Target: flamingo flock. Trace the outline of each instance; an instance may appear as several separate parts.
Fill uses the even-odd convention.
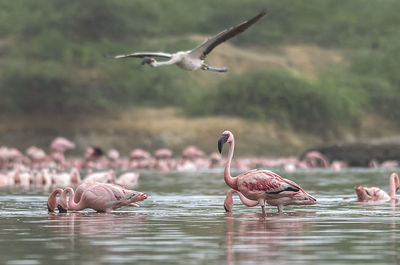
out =
[[[137,202],[147,199],[146,193],[131,190],[138,186],[140,173],[145,170],[150,170],[162,172],[174,171],[193,172],[200,170],[224,167],[224,180],[229,188],[224,203],[225,212],[233,212],[233,195],[237,194],[241,202],[248,207],[261,206],[262,217],[266,217],[265,204],[277,207],[278,213],[282,214],[284,205],[312,205],[317,203],[316,199],[305,191],[300,185],[269,170],[250,169],[259,167],[280,168],[290,172],[297,169],[322,168],[329,168],[333,170],[339,170],[347,166],[341,160],[330,163],[321,153],[314,151],[307,153],[301,161],[294,157],[273,159],[265,158],[245,158],[233,159],[235,141],[233,133],[225,130],[218,141],[218,151],[208,155],[202,150],[195,146],[189,146],[183,150],[181,157],[175,157],[172,150],[165,148],[158,149],[152,154],[145,150],[136,148],[131,151],[128,157],[121,156],[117,149],[111,149],[106,153],[100,148],[96,146],[89,146],[82,157],[68,157],[64,153],[77,147],[74,142],[62,137],[58,137],[49,144],[49,153],[35,146],[29,147],[24,154],[16,148],[0,147],[0,187],[8,186],[54,188],[48,199],[48,211],[53,213],[57,207],[58,212],[77,211],[89,208],[101,212],[108,212],[124,206],[138,206]],[[395,192],[400,188],[398,175],[394,172],[390,177],[390,190],[389,194],[378,188],[361,186],[355,188],[358,201],[383,202],[387,201],[396,202]],[[224,159],[221,155],[224,144],[229,144],[228,158]],[[235,177],[231,177],[231,167],[245,172]],[[117,176],[116,171],[123,172]]]

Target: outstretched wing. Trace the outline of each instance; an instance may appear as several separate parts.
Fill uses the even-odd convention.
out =
[[[190,53],[191,56],[199,58],[204,60],[209,53],[217,46],[223,42],[239,34],[249,28],[253,24],[255,23],[266,14],[266,10],[262,10],[259,14],[252,18],[240,24],[227,29],[210,38],[197,47],[193,49]]]
[[[168,53],[160,52],[136,52],[138,53],[133,53],[129,54],[112,56],[111,58],[117,59],[124,58],[135,58],[152,57],[170,58],[172,57],[172,54]]]

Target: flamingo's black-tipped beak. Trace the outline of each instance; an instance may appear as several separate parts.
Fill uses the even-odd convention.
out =
[[[59,211],[59,213],[67,213],[67,210],[65,209],[60,205],[57,206],[57,207]]]
[[[222,148],[224,144],[225,144],[229,137],[228,135],[222,135],[220,139],[218,141],[218,147],[219,153],[222,153]]]
[[[226,205],[224,205],[225,212],[232,212],[232,211],[228,209]]]

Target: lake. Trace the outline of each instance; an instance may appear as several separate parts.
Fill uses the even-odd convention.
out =
[[[277,174],[295,181],[318,200],[318,205],[285,207],[283,216],[278,214],[276,207],[266,206],[267,218],[261,219],[261,207],[245,207],[235,195],[233,213],[225,213],[223,204],[228,188],[223,180],[223,171],[219,170],[194,173],[172,173],[142,172],[137,190],[145,192],[150,196],[136,208],[123,207],[110,213],[97,213],[91,210],[61,214],[48,214],[46,204],[50,190],[8,188],[0,190],[0,264],[12,265],[21,264],[228,264],[400,264],[400,208],[386,203],[375,205],[356,202],[354,185],[373,185],[389,191],[389,176],[392,171],[371,169],[349,169],[342,171],[317,170],[299,171],[288,173],[282,170],[274,170]],[[240,172],[231,172],[234,176]]]

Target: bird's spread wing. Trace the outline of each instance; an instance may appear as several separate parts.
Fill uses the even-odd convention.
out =
[[[244,31],[248,28],[255,23],[266,14],[266,10],[262,10],[259,14],[252,18],[240,24],[227,29],[210,38],[197,47],[193,49],[190,53],[191,56],[199,58],[204,60],[209,53],[217,46],[223,42],[231,38]]]
[[[129,57],[137,58],[150,57],[154,57],[171,58],[173,54],[161,52],[136,52],[138,53],[134,53],[121,55],[112,56],[111,58],[117,59],[124,58],[131,58]]]

